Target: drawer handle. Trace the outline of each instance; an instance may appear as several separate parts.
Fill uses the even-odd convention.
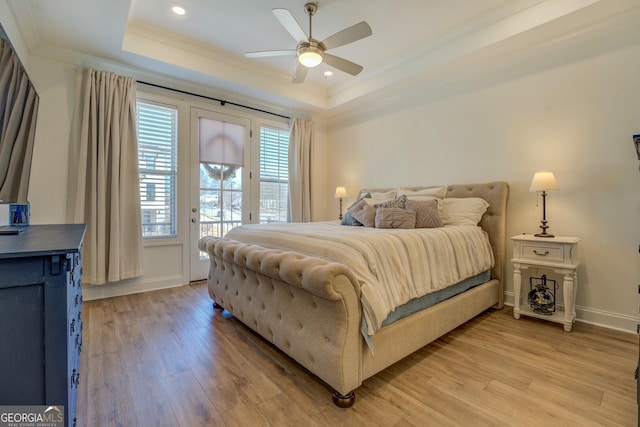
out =
[[[536,250],[534,249],[533,251],[536,255],[541,256],[545,256],[549,254],[549,251],[545,251],[544,253],[540,253]]]

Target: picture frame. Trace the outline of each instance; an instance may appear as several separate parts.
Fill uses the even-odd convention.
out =
[[[24,226],[29,225],[30,221],[30,206],[29,201],[25,203],[14,203],[10,204],[9,209],[9,225],[14,226]]]
[[[633,135],[633,139],[635,150],[639,161],[640,159],[640,134],[635,134],[637,135]]]

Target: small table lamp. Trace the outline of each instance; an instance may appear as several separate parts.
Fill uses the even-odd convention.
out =
[[[542,229],[542,233],[535,234],[536,237],[554,237],[554,235],[546,233],[548,227],[546,217],[546,201],[547,191],[552,190],[558,190],[559,188],[556,180],[552,172],[536,172],[534,175],[530,188],[530,192],[541,192],[543,203],[543,216],[540,227]]]
[[[342,199],[346,197],[347,197],[347,192],[345,187],[337,187],[336,189],[334,198],[338,198],[339,199],[340,207],[339,218],[341,221],[343,217],[342,212]]]

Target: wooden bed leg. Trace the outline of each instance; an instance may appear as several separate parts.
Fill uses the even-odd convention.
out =
[[[215,301],[213,301],[213,307],[214,309],[218,309],[225,310],[223,309],[225,308],[220,305]]]
[[[335,405],[341,408],[348,408],[352,406],[355,401],[355,393],[353,390],[346,395],[342,395],[334,390],[332,394],[332,399]]]

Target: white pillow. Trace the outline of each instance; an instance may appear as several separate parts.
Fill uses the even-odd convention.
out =
[[[480,198],[471,197],[469,198],[445,198],[443,201],[443,207],[441,215],[441,218],[444,225],[470,225],[477,226],[489,206],[489,205],[484,199]]]
[[[446,185],[441,187],[431,187],[417,190],[413,190],[408,188],[402,188],[398,189],[398,196],[405,195],[410,199],[417,200],[428,200],[434,198],[444,198],[446,195],[448,187]]]
[[[361,190],[360,195],[360,197],[367,194],[367,193],[371,195],[371,198],[388,200],[391,199],[395,199],[397,193],[395,189],[385,192],[377,192],[371,191],[364,189],[366,190]]]
[[[395,200],[394,198],[375,198],[371,197],[373,198],[366,198],[362,200],[364,200],[370,205],[372,206],[390,201]]]
[[[369,193],[370,197],[364,200],[371,206],[395,199],[397,194],[396,189],[385,192],[377,192],[371,191],[364,189],[366,190],[361,190],[360,194],[360,198]]]

